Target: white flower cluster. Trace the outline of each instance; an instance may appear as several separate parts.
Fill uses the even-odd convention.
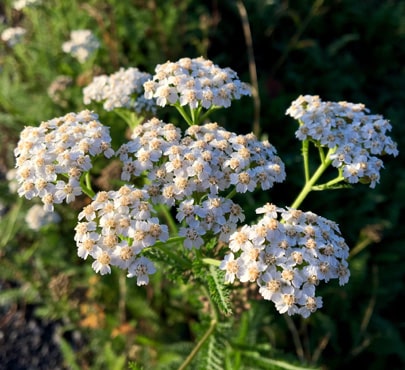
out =
[[[271,188],[275,182],[282,182],[285,178],[284,164],[276,154],[276,150],[268,141],[262,142],[257,140],[253,134],[239,135],[229,132],[214,123],[189,127],[182,138],[180,129],[154,118],[135,128],[131,141],[121,146],[116,153],[123,163],[122,180],[128,181],[144,173],[148,181],[144,186],[153,204],[162,204],[172,207],[177,206],[177,220],[186,224],[179,229],[179,235],[185,237],[184,245],[188,248],[194,247],[199,248],[204,242],[201,236],[209,232],[219,236],[219,240],[227,242],[230,234],[236,229],[238,222],[244,220],[243,209],[232,201],[221,196],[221,192],[233,188],[240,193],[251,192],[259,187],[264,190]],[[198,204],[196,199],[203,199]]]
[[[155,113],[156,111],[155,99],[146,99],[143,95],[144,93],[143,84],[152,77],[150,73],[142,72],[137,68],[130,68],[126,69],[122,68],[109,76],[105,75],[96,76],[93,80],[91,84],[84,88],[83,92],[84,96],[84,103],[90,105],[91,101],[102,102],[105,110],[110,111],[116,108],[126,108],[140,113],[144,111]]]
[[[256,224],[251,226],[245,225],[230,236],[229,248],[233,251],[226,255],[220,266],[225,272],[226,282],[233,283],[236,278],[243,282],[257,282],[260,294],[266,299],[274,302],[277,310],[281,313],[298,314],[307,317],[323,305],[321,297],[315,296],[316,287],[321,280],[327,282],[331,279],[339,279],[339,285],[347,284],[350,274],[347,261],[349,249],[342,237],[337,224],[313,213],[292,209],[281,209],[269,203],[255,211],[264,214],[263,218]]]
[[[62,44],[62,50],[66,53],[71,54],[75,58],[81,63],[85,63],[90,57],[100,46],[100,44],[97,38],[92,32],[91,30],[75,30],[70,32],[70,40]]]
[[[191,109],[202,108],[208,109],[212,107],[229,107],[233,99],[239,99],[244,95],[252,95],[248,85],[240,81],[236,72],[229,68],[220,68],[211,61],[200,57],[195,59],[187,58],[182,58],[175,62],[168,62],[158,65],[155,69],[155,74],[152,79],[144,83],[145,95],[146,99],[156,98],[157,104],[162,107],[177,103],[183,106],[189,106]]]
[[[9,47],[12,47],[19,43],[23,37],[26,33],[26,29],[25,29],[21,27],[12,27],[4,30],[1,34],[1,40],[5,42]]]
[[[18,11],[24,9],[24,8],[40,4],[41,2],[41,0],[15,0],[13,3],[13,8]]]
[[[92,265],[95,271],[103,275],[111,272],[111,266],[115,266],[128,271],[128,277],[137,277],[137,285],[146,285],[149,281],[149,275],[155,273],[155,267],[149,259],[140,255],[144,249],[154,245],[158,241],[163,242],[167,241],[169,236],[167,225],[160,225],[158,218],[152,216],[154,211],[149,201],[149,194],[144,190],[138,189],[133,186],[124,185],[118,191],[100,192],[94,197],[92,202],[83,209],[79,216],[79,222],[75,229],[75,238],[78,248],[78,255],[85,260],[89,255],[95,260]]]
[[[53,211],[55,204],[71,202],[82,193],[80,182],[82,174],[89,171],[92,167],[91,158],[103,153],[106,157],[111,157],[114,153],[110,145],[111,139],[108,128],[104,126],[98,121],[98,115],[86,110],[79,113],[70,113],[62,117],[52,119],[41,123],[39,127],[28,126],[21,132],[18,144],[14,151],[16,162],[16,179],[19,185],[18,192],[19,196],[29,199],[40,197],[44,205],[44,210]]]
[[[386,133],[391,130],[391,124],[380,115],[368,115],[368,109],[362,104],[356,104],[345,102],[324,102],[317,96],[299,96],[285,112],[292,117],[300,121],[300,125],[295,136],[300,140],[312,140],[330,149],[337,148],[330,157],[333,167],[342,168],[344,178],[350,183],[364,182],[369,184],[372,189],[380,180],[380,170],[383,166],[382,160],[376,156],[387,154],[398,156],[397,144]]]
[[[60,222],[61,218],[59,214],[55,212],[49,212],[45,210],[41,205],[37,204],[29,209],[26,215],[25,220],[29,228],[35,231],[37,231],[43,227],[51,224]]]

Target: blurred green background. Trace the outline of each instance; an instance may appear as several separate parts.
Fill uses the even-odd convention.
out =
[[[405,2],[398,0],[314,0],[210,0],[113,0],[97,1],[43,0],[40,4],[16,11],[9,0],[0,3],[0,32],[6,28],[20,26],[28,29],[23,42],[11,48],[0,43],[0,199],[2,207],[0,228],[0,369],[26,369],[21,353],[31,356],[30,369],[127,369],[130,361],[133,369],[174,369],[188,353],[202,332],[199,322],[204,306],[203,297],[189,296],[190,288],[167,279],[164,273],[157,273],[147,288],[138,288],[118,270],[106,277],[96,276],[89,263],[78,259],[72,233],[80,203],[62,211],[63,222],[35,232],[27,228],[24,218],[32,203],[18,198],[9,188],[5,173],[14,167],[13,150],[23,127],[86,108],[82,102],[82,89],[98,74],[115,72],[121,67],[134,67],[152,73],[156,64],[185,57],[205,56],[221,66],[233,68],[244,82],[258,83],[258,100],[243,98],[229,109],[216,112],[212,118],[228,129],[239,133],[254,132],[269,139],[286,165],[287,181],[264,193],[257,192],[243,198],[248,217],[252,218],[256,206],[271,200],[281,206],[290,205],[303,182],[299,142],[294,137],[296,122],[284,114],[290,103],[301,94],[318,95],[324,100],[364,103],[373,114],[381,114],[391,122],[400,153],[398,157],[385,159],[380,184],[374,189],[359,185],[351,189],[310,194],[301,207],[336,221],[352,251],[350,262],[352,276],[348,285],[341,287],[332,283],[320,288],[325,307],[307,320],[279,316],[270,302],[258,301],[249,290],[242,290],[235,304],[235,315],[224,332],[232,333],[218,345],[224,351],[223,356],[240,356],[239,369],[317,368],[322,369],[405,369],[405,324],[402,306],[405,296],[404,262],[405,250],[404,206],[405,202],[404,146],[405,128]],[[83,28],[92,29],[103,45],[90,63],[82,65],[61,50],[61,44],[69,38],[69,31]],[[48,88],[58,75],[70,76],[72,82],[57,103],[48,95]],[[37,366],[29,348],[46,348]],[[116,120],[115,115],[98,110],[102,123]],[[261,358],[277,359],[281,362],[262,362]],[[165,121],[175,120],[167,110]],[[234,345],[229,349],[228,338],[234,338]],[[59,335],[58,341],[52,341],[53,332]]]

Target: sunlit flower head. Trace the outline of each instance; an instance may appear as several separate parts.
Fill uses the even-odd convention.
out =
[[[146,274],[155,272],[154,268],[140,255],[145,248],[151,247],[157,242],[166,242],[169,236],[167,226],[160,224],[159,219],[153,216],[155,212],[149,201],[149,196],[146,191],[130,186],[124,185],[118,191],[100,192],[95,195],[92,202],[86,206],[78,215],[79,222],[75,229],[76,233],[74,238],[77,244],[79,257],[86,259],[89,255],[94,259],[93,268],[99,273],[110,273],[110,266],[114,266],[128,271],[130,277],[137,276],[138,285],[146,284],[148,280]],[[100,257],[106,262],[103,270],[101,270]],[[140,264],[143,260],[147,264]]]
[[[92,158],[100,154],[110,158],[114,152],[110,146],[111,140],[109,129],[100,123],[96,114],[86,110],[79,113],[70,113],[64,116],[42,122],[38,127],[28,126],[21,132],[19,141],[14,151],[16,162],[16,179],[19,185],[18,194],[28,199],[40,197],[46,210],[53,211],[53,204],[65,202],[69,203],[82,193],[80,182],[81,176],[92,168]]]
[[[200,108],[208,109],[212,107],[229,107],[232,100],[240,99],[243,95],[251,95],[251,91],[247,84],[240,81],[236,72],[229,68],[221,68],[209,60],[200,57],[195,59],[187,58],[183,58],[175,62],[168,61],[156,67],[154,76],[144,84],[146,99],[156,98],[157,105],[162,106],[177,104],[181,106],[188,106],[193,109]]]
[[[232,190],[240,193],[251,192],[259,188],[266,190],[285,179],[284,164],[276,154],[276,149],[267,141],[259,141],[253,134],[239,135],[228,131],[214,123],[189,127],[184,133],[172,124],[167,124],[157,119],[152,119],[135,128],[131,140],[120,147],[116,153],[123,163],[121,179],[125,181],[133,181],[144,174],[148,180],[143,188],[150,196],[150,202],[176,208],[176,219],[188,225],[180,229],[180,235],[186,238],[184,244],[187,248],[200,248],[203,244],[202,235],[209,233],[217,235],[222,242],[228,242],[230,235],[245,218],[242,207],[225,197]],[[201,202],[197,203],[193,201],[200,198]],[[201,200],[201,193],[206,195]]]
[[[183,134],[178,128],[171,124],[167,124],[157,119],[152,119],[137,127],[133,133],[132,140],[120,147],[117,151],[117,155],[123,163],[122,179],[126,181],[145,173],[153,186],[157,186],[162,190],[170,186],[173,193],[167,200],[163,196],[159,201],[165,203],[172,202],[172,198],[182,200],[194,193],[205,193],[215,196],[230,188],[235,188],[237,192],[242,193],[260,188],[266,190],[272,187],[275,183],[284,181],[285,177],[284,164],[278,156],[275,148],[267,141],[259,141],[253,134],[239,135],[226,130],[215,123],[210,123],[200,126],[191,126]]]
[[[100,46],[100,43],[96,36],[93,34],[91,30],[75,30],[70,32],[70,40],[63,43],[62,50],[66,53],[71,54],[75,58],[81,63],[85,63]]]
[[[105,75],[96,76],[93,80],[91,84],[84,88],[83,92],[84,96],[84,103],[89,105],[92,101],[99,102],[103,102],[103,106],[105,110],[110,111],[116,108],[125,108],[136,111],[137,113],[148,112],[155,113],[156,107],[154,99],[145,99],[144,94],[143,83],[152,77],[149,73],[143,72],[136,68],[130,68],[126,69],[122,68],[109,76]]]
[[[348,183],[367,182],[372,189],[380,180],[380,171],[383,167],[383,161],[378,157],[387,154],[397,156],[398,152],[397,145],[388,134],[392,127],[389,122],[380,115],[374,115],[368,114],[369,110],[362,104],[355,104],[347,102],[324,102],[317,96],[306,95],[300,97],[291,104],[286,113],[301,122],[295,136],[300,140],[311,140],[334,151],[330,156],[333,166],[342,170],[342,175]]]
[[[226,272],[225,278],[227,283],[232,283],[236,278],[242,282],[255,281],[259,287],[259,292],[266,300],[272,300],[280,313],[297,314],[307,317],[322,306],[322,298],[315,296],[316,287],[320,281],[327,282],[332,279],[338,279],[340,285],[347,284],[350,274],[347,260],[349,253],[349,248],[340,234],[338,225],[332,221],[312,213],[288,208],[286,209],[267,204],[256,211],[264,216],[256,223],[250,226],[245,225],[240,229],[231,234],[229,246],[231,252],[225,256],[220,268]]]

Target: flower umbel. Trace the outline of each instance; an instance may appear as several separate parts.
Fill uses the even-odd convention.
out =
[[[3,41],[10,47],[12,47],[21,42],[21,41],[23,37],[26,33],[26,29],[25,29],[21,27],[13,27],[5,29],[2,33],[0,37],[2,41]]]
[[[62,50],[66,53],[71,54],[75,58],[82,64],[86,62],[91,56],[100,46],[100,44],[98,40],[91,30],[75,30],[70,32],[70,40],[65,42],[62,46]]]
[[[19,11],[25,9],[23,8],[34,6],[41,3],[41,0],[14,0],[13,4],[12,5],[14,9]]]
[[[310,212],[305,212],[289,208],[285,209],[269,204],[256,210],[265,215],[255,224],[251,226],[245,225],[242,230],[236,231],[230,236],[230,246],[231,252],[225,256],[220,268],[226,271],[225,280],[231,284],[236,278],[243,282],[256,282],[259,287],[259,292],[265,299],[273,301],[279,313],[298,314],[307,317],[323,305],[320,297],[315,296],[316,287],[321,280],[327,282],[332,279],[338,279],[340,285],[347,284],[350,275],[347,259],[349,255],[349,248],[340,234],[339,226],[334,222]]]
[[[154,99],[145,99],[143,85],[144,82],[151,78],[150,73],[142,72],[137,68],[130,68],[126,69],[122,68],[109,76],[105,75],[96,76],[93,80],[91,84],[86,87],[83,91],[85,104],[90,104],[91,101],[102,102],[105,110],[110,111],[117,108],[124,108],[135,111],[138,113],[147,112],[156,113],[156,108]]]
[[[378,156],[388,154],[398,156],[397,144],[387,134],[392,128],[389,122],[380,115],[374,115],[366,114],[370,111],[362,104],[356,104],[345,102],[324,102],[317,96],[304,95],[292,102],[286,113],[299,121],[300,125],[295,136],[300,140],[310,140],[320,146],[331,150],[329,158],[332,162],[332,166],[338,168],[344,180],[351,184],[359,182],[368,183],[371,188],[375,187],[380,178],[380,171],[383,166],[383,162]]]
[[[109,129],[100,123],[96,114],[86,110],[76,114],[72,113],[43,122],[37,127],[28,126],[21,132],[18,144],[14,151],[16,159],[16,179],[19,185],[18,194],[28,199],[39,197],[44,204],[44,208],[48,211],[53,211],[54,205],[64,202],[69,203],[82,193],[81,180],[83,175],[92,169],[91,158],[101,154],[108,158],[112,156],[114,152],[110,146],[111,138],[109,134]]]
[[[276,154],[275,148],[267,141],[258,141],[254,135],[237,135],[222,128],[215,123],[189,127],[182,138],[180,129],[157,119],[152,119],[137,127],[133,133],[132,140],[117,149],[117,154],[123,163],[122,180],[129,181],[143,175],[147,180],[143,188],[150,196],[150,202],[155,205],[163,205],[170,208],[175,206],[177,210],[176,220],[186,223],[179,229],[179,235],[185,237],[184,245],[188,248],[200,248],[204,243],[202,236],[208,233],[218,235],[220,241],[227,242],[230,234],[244,218],[242,207],[223,196],[233,191],[241,193],[251,192],[257,188],[266,190],[272,187],[275,183],[284,181],[285,177],[284,164]]]
[[[157,65],[155,69],[155,73],[151,80],[144,82],[145,98],[150,99],[155,98],[158,105],[162,107],[169,105],[174,105],[180,112],[189,124],[199,124],[203,120],[199,118],[202,109],[210,110],[222,107],[226,108],[230,106],[232,100],[239,99],[245,95],[251,95],[251,91],[247,84],[240,81],[236,72],[229,68],[221,68],[209,60],[200,57],[195,59],[187,58],[183,58],[175,62],[167,61],[166,63]],[[190,116],[183,109],[184,105],[190,108]]]
[[[50,224],[61,222],[61,218],[59,214],[54,212],[49,212],[45,211],[43,207],[38,204],[34,204],[28,211],[26,215],[25,220],[29,228],[36,231],[40,230],[41,228]]]
[[[149,195],[144,191],[131,186],[124,185],[118,191],[100,192],[96,195],[91,203],[85,207],[78,217],[79,222],[75,229],[76,231],[75,240],[77,244],[79,257],[86,259],[89,255],[95,260],[93,267],[95,271],[104,274],[112,272],[110,266],[115,266],[128,271],[128,277],[136,276],[138,285],[145,285],[148,281],[147,275],[155,271],[153,264],[145,257],[141,255],[142,251],[158,242],[166,242],[168,238],[168,229],[166,225],[161,225],[156,217],[153,217],[154,210],[149,202]]]

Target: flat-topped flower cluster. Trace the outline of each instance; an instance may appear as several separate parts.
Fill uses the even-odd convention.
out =
[[[27,31],[24,28],[20,27],[9,27],[2,31],[0,35],[0,39],[4,42],[10,47],[13,47],[19,43],[20,43]]]
[[[156,98],[158,105],[163,107],[172,104],[178,104],[181,106],[188,106],[192,109],[203,108],[208,109],[214,106],[228,108],[231,104],[232,100],[239,99],[245,95],[251,95],[251,91],[247,84],[240,81],[236,72],[229,68],[221,68],[209,60],[200,57],[195,59],[187,58],[183,58],[175,62],[169,61],[163,64],[157,65],[153,79],[144,83],[145,95],[146,99]]]
[[[133,132],[132,139],[116,151],[123,164],[121,180],[130,181],[144,174],[147,181],[143,187],[151,197],[150,200],[154,205],[161,204],[171,207],[178,206],[176,218],[180,222],[186,221],[187,226],[182,226],[178,234],[185,237],[185,246],[199,248],[204,242],[201,236],[209,232],[218,235],[219,239],[226,242],[231,232],[235,230],[239,221],[243,221],[244,217],[242,208],[231,200],[220,195],[225,191],[231,192],[232,188],[239,193],[251,192],[258,188],[265,190],[270,189],[275,183],[284,181],[285,175],[284,164],[276,154],[275,148],[267,141],[259,141],[253,134],[237,135],[222,128],[215,123],[188,127],[183,137],[179,128],[154,118],[139,126]]]
[[[91,30],[85,29],[80,29],[78,30],[74,30],[70,32],[70,39],[62,44],[62,50],[66,53],[71,55],[78,60],[82,64],[89,60],[95,51],[100,47],[100,43],[98,39]]]
[[[374,115],[366,114],[370,111],[362,104],[355,104],[347,102],[324,102],[317,96],[304,95],[293,101],[286,113],[299,121],[300,125],[296,132],[296,137],[300,140],[311,140],[333,151],[329,157],[332,161],[332,166],[342,170],[343,177],[350,183],[365,182],[373,189],[380,180],[380,171],[383,167],[383,161],[377,156],[386,154],[398,156],[397,144],[387,134],[392,128],[389,122],[380,115]]]
[[[152,246],[158,241],[165,242],[169,237],[167,225],[160,225],[158,218],[154,216],[155,211],[149,201],[150,197],[146,191],[130,186],[123,185],[118,191],[100,192],[94,197],[92,202],[83,209],[78,216],[79,222],[76,228],[75,240],[77,244],[79,257],[86,259],[89,255],[95,260],[92,265],[95,271],[103,275],[111,272],[111,266],[115,266],[128,271],[128,277],[136,276],[138,285],[148,284],[150,274],[156,271],[151,261],[145,257],[140,255],[143,249]]]
[[[19,142],[14,151],[16,162],[16,179],[19,185],[18,194],[28,199],[39,197],[43,203],[45,211],[53,211],[54,205],[64,202],[69,203],[75,200],[75,198],[83,193],[81,183],[82,175],[89,172],[93,166],[92,158],[101,154],[110,159],[114,152],[110,145],[111,139],[108,128],[100,123],[95,113],[86,110],[79,113],[70,113],[64,116],[42,122],[38,127],[28,126],[21,132]]]
[[[41,4],[41,0],[14,0],[12,4],[12,5],[14,9],[19,11],[25,9],[23,8],[34,6],[40,4]]]
[[[320,281],[327,282],[331,279],[339,279],[340,285],[347,284],[350,274],[347,261],[349,254],[349,249],[341,235],[337,224],[327,219],[310,212],[304,212],[300,210],[279,208],[272,204],[258,208],[256,212],[264,215],[257,223],[250,226],[246,225],[231,235],[229,243],[230,253],[226,255],[221,264],[220,268],[226,272],[225,280],[232,284],[236,278],[242,282],[256,282],[259,287],[259,293],[267,300],[273,300],[279,313],[298,314],[307,317],[322,306],[322,298],[315,296],[315,290]]]
[[[153,76],[146,72],[142,72],[137,68],[132,67],[127,69],[122,68],[118,71],[110,75],[101,75],[94,77],[93,82],[83,89],[83,100],[85,104],[89,104],[93,101],[98,102],[103,102],[103,107],[107,112],[117,108],[125,108],[140,113],[144,111],[156,113],[156,103],[154,99],[145,99],[144,94],[143,84]]]

